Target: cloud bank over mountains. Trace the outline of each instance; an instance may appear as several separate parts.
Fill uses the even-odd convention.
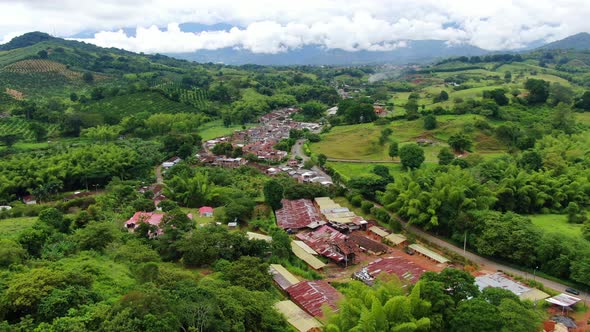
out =
[[[0,41],[6,42],[16,35],[35,30],[45,31],[61,37],[71,37],[84,33],[85,37],[76,39],[106,47],[115,47],[137,52],[156,53],[176,53],[233,48],[248,50],[255,53],[279,53],[309,45],[318,45],[327,49],[386,51],[407,46],[407,40],[443,40],[450,44],[468,44],[489,50],[507,50],[521,48],[538,41],[554,41],[576,33],[590,31],[590,6],[586,0],[499,0],[491,2],[456,0],[375,0],[353,1],[316,0],[282,1],[259,0],[233,1],[227,0],[205,1],[158,0],[145,1],[133,0],[106,0],[94,3],[69,0],[44,1],[40,0],[9,1],[0,0]],[[197,23],[207,25],[223,24],[233,28],[221,29],[215,27],[201,31],[183,31],[181,23]]]

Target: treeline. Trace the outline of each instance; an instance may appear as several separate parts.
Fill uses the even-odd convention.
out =
[[[101,187],[106,185],[114,177],[121,179],[146,179],[151,176],[152,166],[161,160],[159,146],[153,143],[137,141],[126,141],[119,144],[90,145],[79,147],[57,147],[42,152],[14,154],[4,158],[0,162],[0,176],[2,184],[0,188],[0,200],[6,203],[26,195],[35,194],[41,201],[58,192],[92,187],[97,185]]]
[[[515,62],[520,62],[524,61],[523,57],[519,54],[490,54],[492,55],[478,56],[474,56],[466,57],[468,56],[452,57],[448,58],[438,62],[437,65],[454,62],[459,62],[475,64],[475,63],[490,62],[502,62],[506,63]]]
[[[396,212],[411,223],[461,241],[467,233],[467,244],[481,254],[504,259],[529,268],[539,267],[542,271],[558,277],[571,279],[590,286],[589,274],[590,244],[581,237],[574,238],[564,235],[547,234],[535,227],[529,219],[518,214],[560,213],[568,215],[568,220],[573,223],[584,223],[581,234],[590,240],[590,224],[587,220],[585,209],[590,202],[590,187],[587,180],[590,175],[583,152],[578,153],[572,146],[577,138],[562,136],[554,139],[546,138],[534,149],[522,153],[518,159],[503,157],[488,161],[471,160],[460,166],[441,166],[436,169],[422,169],[397,177],[378,198],[390,210]],[[562,151],[572,151],[573,155],[563,156]]]

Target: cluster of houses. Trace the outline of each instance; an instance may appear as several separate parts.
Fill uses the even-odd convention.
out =
[[[387,251],[387,247],[368,238],[348,234],[354,230],[366,229],[368,222],[345,207],[339,205],[327,197],[320,197],[313,200],[304,199],[294,200],[282,200],[282,208],[276,211],[277,225],[290,233],[296,233],[297,240],[292,243],[293,252],[315,269],[322,269],[326,265],[314,256],[323,256],[340,265],[356,264],[356,255],[362,251],[368,251],[379,254]]]
[[[266,161],[278,162],[287,158],[287,152],[275,149],[275,145],[283,139],[289,138],[289,134],[292,129],[307,129],[315,131],[320,129],[320,125],[316,123],[307,123],[294,121],[291,116],[300,110],[296,108],[284,108],[268,113],[260,118],[260,125],[247,129],[234,132],[231,136],[218,138],[206,141],[204,144],[205,151],[199,154],[198,158],[203,162],[219,166],[232,167],[237,167],[247,163],[247,160],[241,158],[232,158],[229,156],[214,156],[209,152],[216,144],[227,142],[231,143],[233,147],[238,147],[242,149],[243,155],[255,155],[259,160]]]

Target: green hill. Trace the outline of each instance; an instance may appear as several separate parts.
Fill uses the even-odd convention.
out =
[[[539,48],[542,49],[548,50],[551,49],[567,49],[586,50],[590,49],[590,34],[585,32],[579,33],[565,38],[548,44]]]

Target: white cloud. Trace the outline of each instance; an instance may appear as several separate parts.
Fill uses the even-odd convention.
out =
[[[445,40],[450,44],[467,43],[487,49],[515,49],[537,40],[553,41],[578,32],[590,31],[590,5],[584,0],[499,0],[484,3],[470,0],[297,0],[257,0],[237,1],[233,0],[199,1],[169,0],[105,0],[93,3],[69,0],[35,0],[13,1],[0,0],[0,40],[5,42],[15,35],[34,30],[44,31],[65,37],[84,31],[99,31],[85,41],[102,46],[112,46],[135,51],[169,53],[229,47],[241,48],[260,53],[276,53],[312,44],[347,50],[388,50],[406,46],[406,40],[429,39]],[[178,23],[185,22],[208,24],[226,23],[237,27],[228,30],[193,33],[180,31]],[[136,28],[135,36],[127,36],[121,28]]]

